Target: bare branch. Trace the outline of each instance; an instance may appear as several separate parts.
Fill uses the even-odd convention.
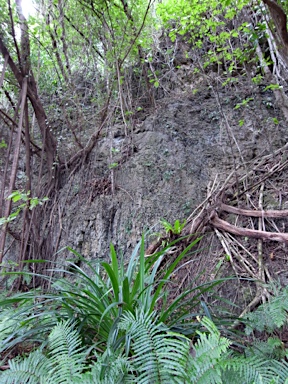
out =
[[[288,233],[284,233],[270,232],[241,228],[235,226],[219,218],[215,212],[210,220],[210,223],[215,227],[219,229],[236,235],[250,237],[259,239],[276,241],[281,242],[288,243]]]
[[[240,215],[252,217],[262,217],[279,218],[283,218],[288,217],[288,210],[271,210],[261,211],[251,210],[233,207],[222,203],[220,206],[220,210],[223,211]]]

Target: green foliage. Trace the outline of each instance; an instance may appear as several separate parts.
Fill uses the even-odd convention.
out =
[[[13,333],[5,340],[7,348],[24,340],[25,338],[41,340],[49,328],[51,329],[59,320],[75,320],[85,343],[90,346],[96,340],[101,350],[109,340],[112,349],[123,343],[123,336],[117,327],[121,315],[128,312],[135,314],[136,309],[140,307],[147,313],[152,313],[157,306],[159,313],[159,321],[164,322],[170,327],[187,326],[192,334],[194,325],[184,320],[193,309],[199,305],[201,296],[204,292],[212,289],[217,282],[207,284],[185,291],[170,302],[167,301],[167,292],[165,288],[179,263],[190,251],[199,239],[191,243],[162,273],[160,269],[161,263],[171,246],[176,245],[176,240],[153,256],[145,257],[144,237],[133,252],[127,266],[123,260],[119,262],[114,248],[111,244],[110,255],[111,263],[103,262],[95,267],[74,250],[70,249],[76,258],[76,262],[68,261],[69,269],[53,269],[54,275],[65,274],[65,278],[47,278],[52,285],[52,290],[44,293],[33,291],[5,298],[0,301],[1,308],[18,303],[19,308],[12,316],[19,321],[18,333]],[[85,269],[78,266],[78,262],[85,263]],[[28,276],[33,274],[23,272],[17,274]]]
[[[113,169],[118,167],[119,163],[118,165],[118,162],[112,162],[114,163],[110,163],[108,167],[109,169]]]
[[[48,338],[48,353],[43,351],[44,345],[38,350],[29,354],[28,358],[22,359],[17,359],[10,361],[10,370],[4,372],[0,377],[0,383],[6,384],[13,383],[27,383],[34,384],[45,383],[49,384],[60,383],[72,383],[75,378],[79,377],[84,367],[84,363],[87,351],[83,352],[83,348],[81,348],[81,339],[70,322],[63,323],[61,322],[53,328]]]
[[[244,124],[244,120],[242,119],[241,118],[238,122],[238,123],[241,128]]]
[[[253,356],[249,358],[239,357],[232,358],[226,362],[226,367],[223,373],[222,378],[222,383],[228,383],[232,382],[236,384],[248,383],[251,384],[270,384],[279,383],[287,384],[286,380],[288,373],[288,364],[283,361],[279,362],[275,360],[270,359],[266,359],[260,358],[256,356]]]
[[[251,55],[249,44],[239,47],[234,44],[235,40],[242,36],[242,38],[250,32],[247,22],[237,22],[237,18],[243,8],[251,2],[249,0],[235,1],[212,1],[206,0],[200,2],[196,0],[181,0],[176,2],[173,0],[167,0],[158,4],[157,9],[157,13],[162,21],[163,25],[169,30],[171,39],[175,40],[177,36],[185,36],[185,39],[193,43],[195,47],[206,50],[206,54],[201,56],[204,60],[203,67],[205,68],[213,64],[220,65],[225,64],[225,68],[226,72],[231,73],[237,69],[239,64],[249,60]],[[232,19],[234,22],[234,29],[227,27],[230,24]],[[247,38],[242,40],[247,41]]]
[[[9,365],[10,369],[0,374],[0,383],[3,384],[29,384],[56,384],[65,383],[70,384],[85,383],[89,384],[93,383],[114,384],[128,382],[134,375],[126,373],[131,369],[128,361],[125,357],[111,352],[108,348],[102,355],[94,354],[98,361],[92,364],[87,361],[87,357],[91,353],[92,349],[84,349],[80,347],[81,343],[81,338],[73,325],[69,322],[61,322],[52,329],[48,339],[48,343],[45,342],[40,348],[32,352],[25,358],[19,358],[9,361]]]
[[[258,307],[257,310],[251,313],[246,316],[246,333],[250,335],[253,330],[255,330],[262,332],[264,331],[271,334],[274,330],[282,327],[287,324],[288,298],[288,289],[287,287],[279,291],[276,296],[271,299],[269,303],[265,303]]]
[[[6,338],[17,330],[19,324],[17,319],[16,321],[14,317],[15,311],[12,307],[6,309],[1,312],[0,321],[0,349],[1,351],[6,348],[6,344],[7,342]]]
[[[269,85],[264,88],[264,91],[271,90],[280,89],[284,88],[278,84],[271,84]]]
[[[48,338],[48,343],[50,351],[48,355],[51,362],[49,372],[49,376],[53,377],[53,381],[50,378],[50,382],[61,382],[62,381],[71,382],[73,378],[78,376],[80,372],[84,369],[84,362],[86,353],[81,346],[81,340],[76,330],[72,328],[72,326],[69,322],[63,323],[64,322],[58,324],[53,329]],[[45,381],[49,383],[49,380]]]
[[[209,333],[198,332],[199,336],[199,340],[194,347],[195,351],[195,358],[191,360],[191,366],[187,366],[192,368],[188,374],[192,378],[191,383],[209,383],[226,384],[230,383],[241,384],[245,383],[254,384],[260,384],[285,383],[288,376],[288,362],[275,360],[275,356],[269,357],[264,355],[260,356],[252,353],[246,356],[237,356],[237,354],[233,354],[228,349],[231,343],[228,339],[220,336],[220,333],[210,319],[204,318],[201,323],[208,329]]]
[[[174,223],[174,225],[170,223],[164,219],[161,219],[160,222],[164,228],[167,234],[172,234],[177,235],[181,234],[181,232],[184,227],[186,223],[186,220],[183,221],[183,223],[179,223],[181,222],[177,219]]]
[[[109,341],[104,351],[100,354],[93,351],[93,347],[82,347],[82,342],[76,322],[62,321],[55,325],[50,332],[48,339],[37,350],[32,352],[25,358],[16,358],[9,362],[10,369],[0,373],[0,384],[26,384],[95,383],[111,384],[122,383],[157,383],[218,384],[239,383],[260,384],[287,383],[288,371],[288,364],[284,361],[277,361],[271,356],[256,354],[250,349],[250,355],[244,356],[233,355],[229,349],[231,341],[222,336],[211,320],[205,317],[201,320],[202,330],[197,331],[197,341],[193,346],[187,338],[180,334],[171,332],[168,327],[161,323],[155,312],[149,313],[138,307],[134,314],[128,311],[122,315],[119,322],[116,326],[125,336],[125,345],[112,349]],[[274,340],[268,343],[273,348],[280,344]],[[94,352],[96,358],[88,359],[89,355]]]
[[[269,359],[272,358],[281,359],[286,357],[288,352],[285,348],[283,342],[277,337],[270,337],[266,340],[268,341],[255,340],[252,345],[246,348],[245,355],[247,356],[251,356],[255,355],[264,358],[264,357]]]
[[[5,371],[0,374],[0,384],[16,384],[25,383],[34,384],[44,383],[41,378],[46,379],[48,360],[42,353],[40,350],[30,353],[26,359],[17,358],[9,362],[9,368],[11,369]]]
[[[132,383],[136,383],[135,376],[133,373],[133,370],[128,358],[118,351],[112,351],[108,346],[103,354],[95,354],[95,358],[97,359],[97,362],[90,365],[86,372],[82,374],[80,378],[74,379],[73,384],[84,384],[82,383],[97,384],[101,383],[104,384],[115,384]]]
[[[257,74],[256,76],[252,78],[252,82],[257,85],[261,83],[263,80],[263,76],[261,74]]]
[[[14,203],[21,201],[23,201],[23,203],[17,206],[16,210],[7,217],[1,217],[0,220],[0,226],[6,223],[8,223],[14,220],[15,220],[22,210],[28,207],[29,207],[30,210],[34,209],[37,205],[43,205],[46,201],[50,200],[46,197],[42,198],[41,199],[37,197],[30,197],[30,191],[26,192],[17,190],[18,191],[13,191],[7,198],[7,199],[11,199]]]
[[[221,374],[222,376],[222,371],[225,367],[228,347],[232,343],[227,339],[219,335],[221,334],[209,318],[203,318],[202,323],[210,333],[197,332],[199,337],[199,338],[194,346],[195,359],[191,359],[188,374],[190,378],[194,378],[190,382],[201,384],[210,383],[222,383]]]
[[[276,118],[272,118],[273,123],[276,125],[280,124],[279,123],[279,120]]]
[[[246,107],[249,103],[249,102],[254,100],[254,98],[247,98],[243,100],[239,103],[238,102],[234,108],[236,110],[242,107]]]
[[[185,369],[189,353],[189,340],[178,334],[169,332],[169,328],[158,322],[155,312],[148,315],[142,310],[137,310],[135,314],[130,313],[124,314],[119,326],[125,331],[127,336],[131,339],[131,348],[132,354],[131,363],[137,374],[137,384],[150,383],[176,383],[183,382],[186,375]]]

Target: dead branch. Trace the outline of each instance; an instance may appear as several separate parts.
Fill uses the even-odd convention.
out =
[[[273,218],[284,218],[288,217],[288,210],[265,210],[267,211],[262,210],[260,211],[238,208],[227,205],[223,203],[221,203],[219,209],[226,212],[235,214],[240,215],[252,217],[258,217],[268,218],[266,217]]]
[[[4,60],[3,69],[2,67],[2,72],[0,80],[0,87],[1,89],[4,81],[5,73],[7,67],[8,61],[8,55],[6,55]]]
[[[17,139],[16,139],[14,155],[13,160],[9,187],[8,194],[10,195],[14,188],[15,183],[18,164],[20,151],[21,139],[22,129],[25,110],[26,99],[27,93],[27,78],[23,78],[23,88],[21,94],[21,107],[19,123],[18,128]],[[2,261],[4,250],[7,231],[8,223],[4,223],[2,231],[0,241],[0,264]],[[12,200],[8,198],[5,210],[5,217],[7,218],[11,212]]]
[[[269,232],[249,229],[245,228],[240,228],[233,225],[219,218],[217,214],[215,212],[210,219],[210,224],[215,227],[223,231],[227,231],[228,232],[236,235],[250,237],[258,239],[269,240],[281,242],[288,243],[288,234],[286,233]]]

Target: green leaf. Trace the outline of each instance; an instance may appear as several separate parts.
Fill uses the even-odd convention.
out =
[[[7,145],[5,141],[4,140],[3,138],[0,143],[0,148],[7,148]]]
[[[273,90],[278,89],[282,89],[283,87],[278,84],[271,84],[267,86],[264,88],[264,91],[266,91],[270,89]]]
[[[199,242],[201,238],[198,238],[195,240],[186,247],[169,267],[163,278],[159,284],[154,294],[153,293],[153,298],[151,302],[150,309],[151,311],[154,310],[155,305],[157,301],[161,295],[162,289],[164,285],[169,279],[174,270],[179,263],[186,255],[190,250],[193,247]]]
[[[108,263],[104,262],[101,263],[101,264],[105,269],[109,277],[113,288],[115,300],[118,301],[119,301],[119,284],[117,276],[114,272],[112,268]]]
[[[238,121],[239,126],[242,127],[244,124],[244,120],[242,119]]]
[[[109,164],[108,168],[111,169],[112,169],[116,168],[119,164],[116,162],[112,162],[114,163]]]
[[[114,273],[115,277],[117,281],[118,286],[119,284],[119,268],[118,264],[117,255],[114,247],[112,243],[110,245],[110,256],[112,265],[112,269]]]
[[[144,235],[142,235],[142,238],[140,250],[139,267],[139,272],[138,272],[140,276],[139,287],[141,293],[144,289],[145,275],[145,250]],[[142,295],[142,293],[141,294],[140,299]]]

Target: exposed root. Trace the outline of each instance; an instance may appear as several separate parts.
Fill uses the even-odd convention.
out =
[[[233,274],[240,284],[242,277],[250,284],[254,280],[254,296],[250,302],[240,314],[242,316],[269,297],[269,290],[267,284],[275,282],[275,278],[280,275],[279,270],[283,270],[283,263],[288,263],[288,256],[286,250],[288,242],[288,186],[286,180],[286,176],[288,168],[288,144],[272,154],[257,159],[243,170],[237,169],[237,180],[232,172],[222,184],[215,180],[212,185],[208,187],[207,197],[190,215],[180,236],[188,236],[178,246],[175,255],[180,252],[183,247],[198,237],[206,234],[198,245],[197,262],[189,263],[184,259],[185,268],[178,270],[180,276],[176,279],[179,283],[178,290],[184,289],[194,277],[205,269],[204,276],[206,281],[216,276],[220,267],[225,261],[229,261]],[[154,254],[163,244],[164,236],[149,246],[146,254]],[[208,240],[213,247],[209,248]],[[169,239],[165,237],[166,244]]]

